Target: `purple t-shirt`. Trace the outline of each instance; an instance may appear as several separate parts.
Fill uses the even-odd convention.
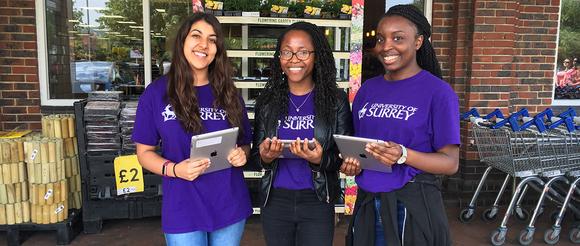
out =
[[[299,112],[291,102],[288,106],[288,116],[281,120],[278,130],[278,139],[284,139],[295,140],[298,136],[302,141],[307,137],[310,141],[314,136],[314,92],[309,97],[308,94],[302,96],[298,96],[291,94],[289,95],[292,101],[299,107]],[[307,161],[301,158],[280,158],[278,161],[278,166],[275,178],[273,184],[275,188],[280,188],[293,190],[310,189],[314,189],[312,178],[312,172]]]
[[[237,222],[252,215],[252,211],[248,189],[243,178],[242,168],[230,168],[223,170],[201,175],[193,181],[189,181],[179,178],[163,177],[162,229],[166,233],[180,233],[196,231],[214,231]],[[136,116],[133,134],[133,141],[146,145],[155,146],[162,140],[162,157],[177,163],[189,158],[192,134],[186,132],[182,127],[166,97],[167,77],[163,76],[148,86],[140,98]],[[204,133],[230,128],[225,110],[213,108],[214,97],[210,85],[196,87],[196,93],[198,100]],[[238,141],[238,146],[251,144],[251,129],[245,108],[242,113],[243,117],[241,130],[243,129],[243,139]]]
[[[416,151],[432,153],[449,144],[460,144],[458,97],[446,82],[423,70],[417,74],[407,79],[396,81],[386,81],[383,76],[377,76],[366,81],[358,91],[352,107],[355,136],[396,142]],[[392,173],[386,173],[364,169],[356,178],[356,182],[360,188],[368,192],[389,192],[401,188],[416,175],[423,171],[404,164],[393,166]]]

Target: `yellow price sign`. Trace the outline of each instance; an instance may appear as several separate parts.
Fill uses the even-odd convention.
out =
[[[116,185],[117,191],[117,195],[129,194],[130,193],[143,192],[144,188],[143,173],[141,165],[139,163],[136,155],[130,155],[128,156],[120,156],[115,158],[114,163]]]

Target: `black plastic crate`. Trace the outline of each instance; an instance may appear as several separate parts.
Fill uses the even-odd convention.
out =
[[[68,218],[60,222],[52,224],[42,224],[28,223],[9,225],[0,225],[0,231],[6,231],[6,238],[8,246],[20,245],[25,238],[21,238],[21,233],[41,231],[55,231],[56,235],[56,245],[64,245],[68,244],[80,233],[82,225],[81,222],[81,215],[79,210],[71,209],[69,212]]]
[[[83,215],[84,233],[99,233],[102,229],[102,221],[112,219],[136,219],[148,217],[161,216],[161,197],[157,197],[155,198],[133,198],[126,200],[102,200],[92,201],[83,204]]]

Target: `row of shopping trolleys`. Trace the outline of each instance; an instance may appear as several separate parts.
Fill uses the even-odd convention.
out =
[[[496,169],[506,174],[505,178],[492,207],[484,211],[482,218],[487,221],[492,221],[497,218],[499,211],[499,203],[511,179],[516,180],[512,196],[504,216],[498,228],[491,233],[490,240],[493,245],[503,245],[506,240],[508,219],[513,214],[523,221],[529,220],[528,225],[519,233],[518,242],[523,245],[530,245],[534,239],[535,228],[534,224],[544,209],[544,203],[546,199],[556,203],[559,209],[551,216],[554,222],[551,228],[547,229],[544,234],[544,241],[548,244],[555,244],[559,241],[562,230],[561,223],[566,212],[574,214],[575,221],[569,229],[568,237],[571,242],[576,244],[580,243],[580,224],[576,218],[580,218],[580,210],[578,205],[580,190],[577,186],[580,180],[580,119],[572,107],[557,115],[549,108],[533,116],[524,108],[505,117],[499,109],[482,116],[475,108],[461,115],[461,119],[471,121],[473,135],[480,160],[488,165],[467,208],[463,209],[459,216],[460,222],[467,223],[472,219],[475,212],[477,199],[491,170]],[[528,189],[536,189],[540,194],[531,217],[521,204]]]

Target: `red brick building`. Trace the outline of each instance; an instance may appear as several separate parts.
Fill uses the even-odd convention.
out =
[[[560,0],[432,0],[433,45],[440,60],[445,79],[452,85],[460,99],[460,111],[464,112],[470,108],[475,107],[486,112],[499,108],[506,113],[515,111],[522,107],[526,107],[532,112],[540,111],[552,105],[553,81],[556,59]],[[70,109],[65,107],[46,107],[41,105],[38,66],[37,42],[34,0],[0,0],[0,130],[10,130],[18,127],[32,129],[40,129],[41,114]],[[463,122],[461,131],[462,135],[461,167],[459,173],[450,179],[449,186],[452,190],[472,191],[485,167],[477,161],[477,154],[471,145],[468,125]]]

